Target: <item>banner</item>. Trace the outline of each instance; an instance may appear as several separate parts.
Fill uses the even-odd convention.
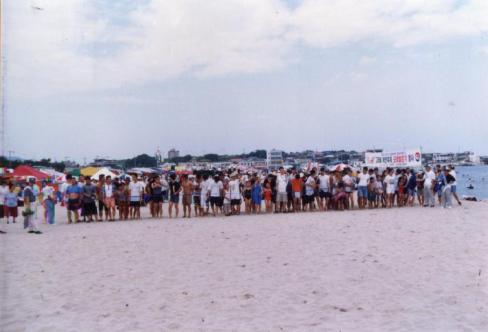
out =
[[[365,152],[365,166],[372,167],[384,168],[388,167],[397,168],[407,167],[414,168],[422,167],[421,152],[420,147],[415,149],[406,149],[405,151],[393,152]]]

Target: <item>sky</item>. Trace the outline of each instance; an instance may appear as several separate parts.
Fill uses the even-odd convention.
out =
[[[170,0],[5,0],[3,33],[6,135],[6,149],[23,158],[40,158],[90,160],[96,157],[127,158],[143,153],[154,154],[158,146],[163,153],[174,147],[183,154],[238,153],[275,148],[288,151],[381,148],[391,151],[420,146],[424,152],[471,151],[484,155],[488,153],[488,0],[321,0]]]

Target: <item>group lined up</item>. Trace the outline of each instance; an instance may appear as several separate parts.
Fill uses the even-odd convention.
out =
[[[435,207],[436,203],[447,208],[452,208],[452,196],[461,205],[456,188],[456,175],[454,167],[442,167],[438,165],[434,168],[427,165],[423,171],[416,172],[412,169],[396,169],[388,168],[382,171],[365,167],[357,173],[351,168],[330,170],[324,167],[319,169],[314,168],[306,172],[292,168],[287,170],[283,168],[271,173],[249,173],[231,169],[221,172],[186,175],[170,173],[165,176],[154,175],[143,179],[135,175],[123,179],[100,176],[97,180],[82,176],[78,179],[68,174],[67,181],[56,189],[48,182],[42,182],[40,187],[33,181],[19,187],[12,183],[0,185],[0,218],[7,217],[7,224],[18,216],[17,207],[27,205],[28,211],[23,213],[30,231],[39,232],[35,223],[40,205],[44,208],[44,220],[51,224],[55,223],[55,204],[60,203],[67,208],[68,223],[135,219],[141,219],[141,208],[147,206],[152,218],[179,217],[181,203],[183,218],[194,216],[251,214],[338,210],[386,208],[418,205]]]

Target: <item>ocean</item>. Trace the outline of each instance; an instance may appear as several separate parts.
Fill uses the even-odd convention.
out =
[[[460,166],[456,167],[457,185],[458,195],[462,196],[463,195],[474,196],[478,199],[482,199],[484,200],[488,199],[488,164],[483,166]],[[475,189],[469,189],[465,188],[471,183]]]

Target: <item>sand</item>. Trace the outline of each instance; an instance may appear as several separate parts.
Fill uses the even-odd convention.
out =
[[[19,224],[5,226],[10,234],[0,236],[1,246],[1,331],[234,331],[488,331],[488,203],[465,202],[463,206],[447,210],[439,208],[399,208],[384,210],[289,214],[168,220],[155,220],[69,225],[63,221],[54,226],[42,225],[43,235],[26,234]]]

